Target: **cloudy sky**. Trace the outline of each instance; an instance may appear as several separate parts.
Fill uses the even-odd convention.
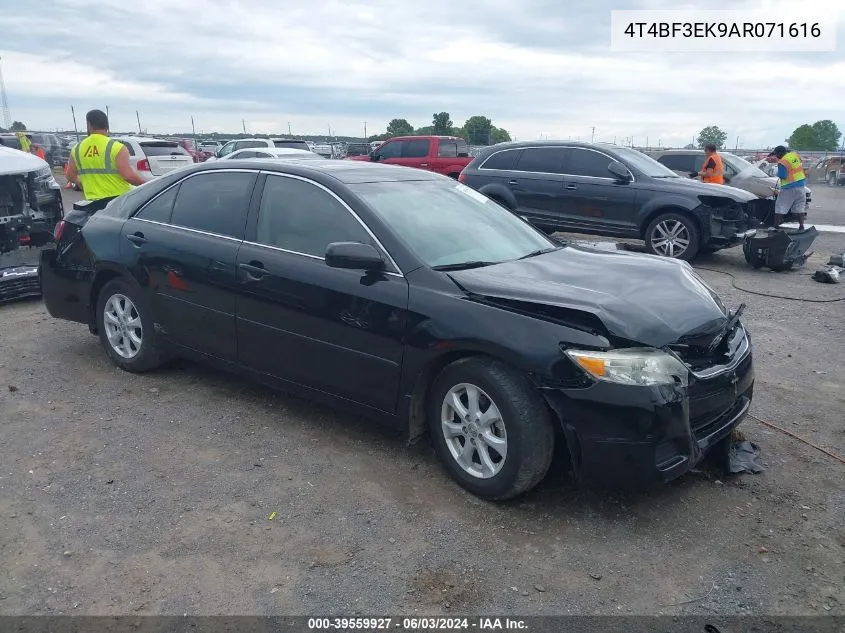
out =
[[[72,128],[70,105],[75,106],[79,121],[89,108],[109,106],[114,131],[134,129],[136,109],[150,134],[189,131],[193,114],[198,131],[239,132],[244,119],[248,133],[287,132],[289,122],[294,134],[334,133],[353,135],[380,133],[392,117],[407,118],[415,127],[430,124],[432,113],[445,109],[457,125],[473,114],[486,115],[517,138],[580,138],[607,141],[633,136],[636,143],[686,144],[704,125],[717,124],[729,133],[730,146],[769,146],[781,141],[802,123],[831,117],[844,129],[845,10],[839,0],[803,0],[799,3],[814,22],[817,14],[838,25],[837,53],[615,53],[610,46],[610,9],[686,8],[683,0],[594,0],[590,2],[550,0],[159,0],[128,2],[124,0],[0,0],[0,52],[12,116],[33,129]],[[763,8],[775,15],[781,0],[710,0],[709,7]]]

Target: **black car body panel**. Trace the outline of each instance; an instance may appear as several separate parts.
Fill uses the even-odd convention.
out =
[[[729,322],[726,309],[686,263],[662,258],[569,245],[536,256],[468,270],[439,271],[427,266],[351,188],[350,184],[391,181],[439,181],[455,188],[455,181],[425,171],[355,162],[315,164],[245,160],[235,170],[218,162],[197,165],[144,185],[81,220],[81,232],[41,254],[44,303],[52,316],[95,326],[94,309],[100,287],[115,276],[129,280],[152,306],[159,342],[172,352],[244,372],[264,382],[391,423],[413,441],[425,431],[423,403],[432,380],[449,362],[472,355],[498,359],[526,374],[558,416],[578,470],[585,481],[665,481],[688,471],[714,443],[724,438],[744,416],[753,381],[750,345],[741,324],[712,352],[706,350]],[[258,244],[256,235],[262,191],[278,175],[302,180],[329,192],[355,215],[386,255],[385,269],[371,272],[330,268],[322,257]],[[254,191],[245,203],[246,218],[241,236],[224,237],[136,217],[134,213],[199,174],[229,171],[255,173]],[[632,387],[594,380],[565,355],[564,349],[607,350],[621,347],[660,347],[684,359],[690,369],[690,386]]]
[[[677,212],[696,218],[703,244],[714,250],[742,243],[742,234],[753,227],[755,196],[735,188],[698,182],[678,177],[664,178],[652,177],[640,171],[630,157],[630,149],[611,146],[552,141],[502,143],[483,150],[462,173],[460,181],[496,200],[545,230],[577,232],[641,239],[650,221],[660,213]],[[539,149],[561,152],[558,158],[533,167],[544,172],[521,170],[524,151]],[[602,157],[591,175],[575,174],[582,169],[573,151],[592,157]],[[614,162],[622,163],[633,179],[625,180],[614,176],[604,168]]]

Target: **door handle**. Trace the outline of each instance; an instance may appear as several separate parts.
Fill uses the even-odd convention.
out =
[[[247,273],[248,278],[255,280],[260,279],[267,275],[269,273],[260,262],[255,261],[250,263],[243,263],[239,264],[239,268],[243,270]]]
[[[148,241],[145,237],[140,231],[135,233],[126,235],[126,238],[136,246],[139,247],[146,243]]]
[[[512,186],[516,186],[519,185],[519,182],[515,180],[509,180],[507,184]]]
[[[574,184],[570,184],[566,185],[566,187],[567,190],[576,190],[577,188],[578,187]]]
[[[427,163],[421,163],[420,167],[426,167],[430,165]]]

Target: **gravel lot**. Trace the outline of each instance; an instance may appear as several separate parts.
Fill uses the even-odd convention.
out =
[[[558,464],[537,490],[514,503],[491,505],[466,494],[444,474],[427,443],[408,448],[391,433],[360,419],[269,390],[198,365],[182,362],[143,376],[117,370],[84,326],[52,320],[37,300],[0,307],[0,614],[344,614],[509,612],[519,614],[845,614],[845,466],[813,448],[750,419],[739,428],[763,450],[764,474],[727,477],[706,468],[655,492],[632,495],[598,494],[576,488]],[[845,248],[845,235],[822,234],[804,270],[780,274],[747,268],[737,248],[697,261],[703,275],[731,306],[747,302],[746,321],[756,343],[757,384],[752,412],[842,456],[845,452],[845,303],[805,303],[739,292],[730,282],[754,291],[821,300],[845,296],[845,285],[818,285],[808,277],[833,252]]]

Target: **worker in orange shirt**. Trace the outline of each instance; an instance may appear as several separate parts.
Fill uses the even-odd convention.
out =
[[[724,166],[720,155],[718,154],[716,146],[712,144],[707,144],[704,149],[705,153],[705,159],[701,171],[698,173],[703,183],[724,184]]]
[[[46,161],[46,155],[42,147],[32,142],[31,147],[31,153]]]

